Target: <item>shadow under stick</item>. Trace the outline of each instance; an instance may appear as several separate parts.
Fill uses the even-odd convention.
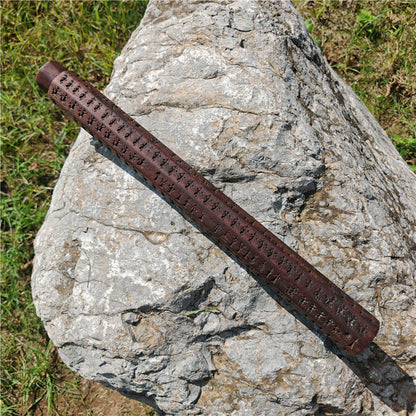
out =
[[[269,285],[269,287],[317,327],[337,345],[351,354],[357,354],[367,347],[378,332],[379,326],[378,320],[262,225],[171,150],[157,139],[90,84],[74,72],[65,70],[59,62],[49,61],[39,71],[36,80],[40,86],[46,89],[52,100],[114,154],[125,163],[221,247],[230,253],[256,277]]]

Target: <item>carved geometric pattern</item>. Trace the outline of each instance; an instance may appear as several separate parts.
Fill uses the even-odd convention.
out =
[[[251,216],[205,178],[86,81],[73,72],[64,71],[51,81],[48,93],[53,100],[94,137],[131,168],[150,185],[219,245],[233,256],[254,275],[266,283],[301,314],[314,324],[336,344],[352,354],[357,354],[369,344],[378,331],[379,323],[372,315]]]

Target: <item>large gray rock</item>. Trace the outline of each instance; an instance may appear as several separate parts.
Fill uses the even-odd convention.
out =
[[[366,107],[343,81],[335,75],[310,37],[300,16],[288,0],[270,1],[253,0],[171,1],[150,1],[146,15],[117,60],[106,94],[148,129],[380,319],[382,327],[374,345],[355,359],[343,355],[288,312],[282,303],[120,163],[82,131],[72,149],[55,190],[48,216],[36,239],[33,279],[33,296],[37,311],[66,365],[82,375],[154,406],[161,414],[178,415],[390,415],[410,411],[414,400],[416,371],[415,318],[416,179]]]

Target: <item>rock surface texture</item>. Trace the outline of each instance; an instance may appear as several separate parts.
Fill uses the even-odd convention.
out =
[[[404,415],[412,412],[415,397],[416,361],[415,267],[416,263],[416,180],[381,128],[357,96],[329,67],[289,0],[157,1],[150,2],[146,15],[117,60],[106,94],[139,122],[381,320],[381,330],[373,345],[356,358],[346,356],[289,312],[287,306],[251,276],[85,133],[81,132],[61,173],[47,218],[38,235],[32,285],[36,309],[65,363],[78,373],[155,407],[161,415]]]

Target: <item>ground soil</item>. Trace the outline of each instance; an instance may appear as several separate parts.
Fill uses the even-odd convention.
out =
[[[116,391],[105,387],[97,383],[85,379],[81,379],[79,387],[74,398],[68,393],[59,397],[58,393],[58,398],[54,403],[54,410],[49,415],[72,416],[81,416],[83,415],[94,416],[156,416],[156,413],[149,407],[135,400],[130,399],[122,395]],[[36,407],[33,416],[48,416],[48,407],[47,399],[45,396]],[[82,396],[79,396],[80,391]]]

